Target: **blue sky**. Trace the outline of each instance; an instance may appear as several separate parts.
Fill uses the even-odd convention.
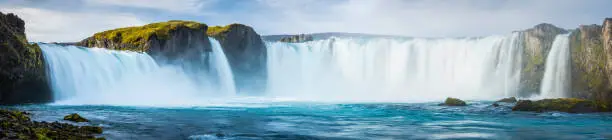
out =
[[[564,28],[575,28],[582,24],[601,24],[604,17],[612,17],[612,0],[425,0],[0,0],[0,11],[5,12],[16,13],[26,21],[26,33],[30,41],[56,42],[73,41],[78,41],[97,32],[120,27],[142,25],[153,22],[172,20],[192,20],[201,22],[211,25],[223,25],[233,23],[242,23],[254,27],[257,32],[263,35],[327,32],[346,32],[412,36],[419,37],[450,37],[483,36],[497,34],[506,34],[512,31],[525,29],[544,22],[554,24]]]

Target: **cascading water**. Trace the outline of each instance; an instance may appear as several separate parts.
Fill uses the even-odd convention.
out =
[[[269,82],[268,93],[275,97],[319,100],[364,101],[424,101],[439,100],[450,96],[465,99],[492,99],[507,96],[515,96],[518,91],[520,81],[522,45],[522,36],[519,32],[508,36],[493,36],[481,38],[461,39],[394,39],[378,38],[370,39],[336,38],[300,43],[267,42]]]
[[[181,66],[167,65],[158,65],[149,54],[125,51],[117,51],[98,48],[88,48],[72,46],[60,46],[52,44],[40,44],[48,67],[48,74],[56,103],[61,104],[97,104],[151,106],[180,106],[202,104],[209,94],[216,97],[220,91],[233,93],[233,83],[227,62],[216,40],[212,39],[215,52],[209,55],[215,55],[214,65],[218,70],[203,76],[190,74],[184,71]],[[220,81],[223,83],[211,83],[211,81]],[[205,77],[203,81],[195,77]],[[219,85],[223,88],[218,89]]]
[[[564,97],[567,95],[570,79],[570,69],[569,65],[570,57],[569,38],[569,34],[562,34],[556,36],[553,42],[552,47],[546,59],[545,69],[544,76],[542,82],[541,90],[540,95],[545,98],[557,98]]]
[[[219,77],[221,85],[221,91],[228,95],[235,95],[236,91],[235,83],[234,81],[232,72],[229,64],[227,58],[224,53],[219,42],[215,39],[211,37],[209,37],[209,39],[211,43],[213,54],[213,56],[215,67],[218,73],[217,74]]]

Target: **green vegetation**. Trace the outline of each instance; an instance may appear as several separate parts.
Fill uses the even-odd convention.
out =
[[[240,26],[240,24],[235,23],[224,26],[217,26],[209,27],[207,31],[207,34],[208,36],[216,38],[216,39],[221,42],[226,39],[225,38],[226,34],[228,33],[234,28],[238,26]]]
[[[161,40],[168,39],[170,33],[180,28],[187,28],[197,30],[203,30],[208,26],[205,24],[192,21],[170,20],[172,21],[154,23],[142,26],[131,27],[121,28],[106,31],[94,34],[93,38],[96,40],[90,40],[86,44],[91,44],[96,43],[90,41],[101,40],[109,40],[115,43],[118,43],[126,45],[130,47],[122,48],[118,48],[121,50],[144,51],[148,49],[145,45],[150,38],[154,36]]]
[[[465,106],[467,105],[466,102],[465,102],[461,100],[456,98],[448,97],[442,105],[451,106]]]
[[[103,138],[96,138],[95,135],[103,132],[102,128],[97,126],[77,126],[64,123],[54,122],[50,123],[44,122],[39,122],[31,121],[28,113],[19,111],[15,111],[0,109],[0,138],[9,139],[36,139],[40,140],[63,139],[105,139]]]
[[[580,95],[578,96],[585,97],[594,97],[594,99],[598,101],[607,97],[598,94],[605,94],[604,92],[609,88],[608,85],[606,70],[606,63],[607,61],[605,52],[600,38],[599,33],[589,33],[588,34],[589,30],[585,29],[585,31],[579,30],[574,31],[570,36],[570,43],[571,49],[572,61],[576,67],[574,68],[576,73],[579,73],[573,81],[572,88],[576,91],[593,94],[596,96]]]
[[[86,119],[75,113],[68,115],[63,118],[65,120],[76,122],[88,122],[90,121]]]
[[[514,111],[532,111],[539,112],[554,111],[558,111],[572,113],[578,113],[599,112],[608,111],[606,104],[600,104],[595,101],[575,98],[559,98],[557,99],[545,99],[536,101],[526,100],[522,100],[518,101],[516,105],[511,109]]]
[[[499,102],[512,103],[517,102],[517,99],[514,97],[510,97],[508,98],[504,98],[497,101],[495,102]]]

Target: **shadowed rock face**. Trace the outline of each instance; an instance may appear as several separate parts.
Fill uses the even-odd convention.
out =
[[[51,101],[52,95],[46,79],[46,72],[41,49],[36,45],[32,45],[28,44],[25,34],[24,21],[15,15],[11,14],[6,14],[0,13],[0,104],[38,103]]]
[[[210,42],[206,33],[208,27],[204,24],[190,21],[181,21],[173,20],[173,21],[154,23],[142,26],[116,29],[98,33],[76,44],[81,46],[103,48],[118,50],[128,50],[133,51],[146,52],[154,57],[158,62],[181,63],[185,61],[200,61],[208,58],[202,58],[202,53],[211,51],[211,47]]]
[[[524,43],[523,64],[523,70],[521,74],[521,92],[522,96],[530,96],[526,94],[532,93],[538,93],[544,73],[545,61],[547,55],[551,48],[556,35],[561,34],[567,33],[566,29],[559,28],[551,24],[543,23],[537,25],[532,28],[523,31],[525,44]]]
[[[224,27],[210,27],[213,28],[222,28],[223,31],[209,32],[209,36],[213,37],[219,41],[225,53],[232,68],[237,87],[239,92],[247,92],[258,93],[264,90],[266,86],[267,68],[266,62],[267,54],[266,47],[260,35],[255,32],[252,27],[240,24],[232,24]]]

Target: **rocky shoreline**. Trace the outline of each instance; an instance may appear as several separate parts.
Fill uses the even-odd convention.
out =
[[[105,139],[105,138],[97,136],[103,132],[102,127],[96,126],[79,126],[66,123],[54,122],[44,122],[31,121],[29,113],[16,110],[0,109],[0,138],[15,139],[37,139],[41,140],[56,139],[98,139],[96,140]]]

